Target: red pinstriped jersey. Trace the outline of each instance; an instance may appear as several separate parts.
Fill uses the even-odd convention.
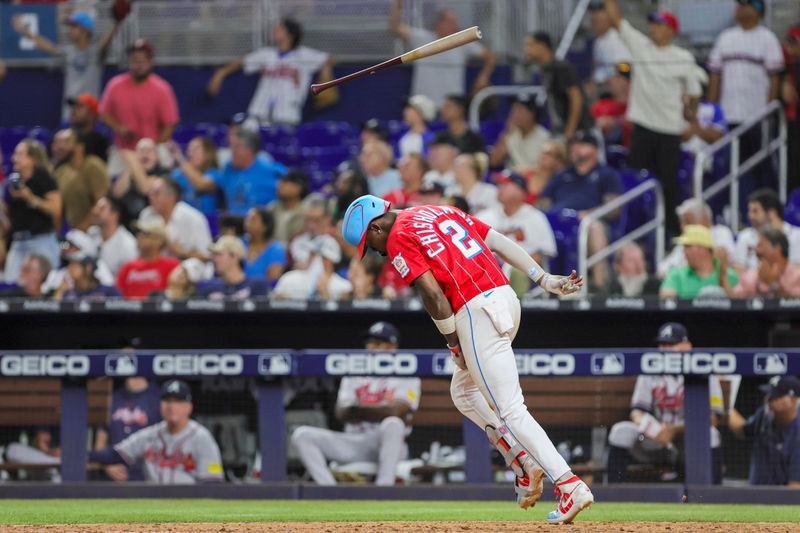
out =
[[[439,284],[455,312],[471,299],[479,294],[510,283],[485,242],[490,226],[454,207],[429,205],[410,208],[399,213],[388,237],[387,252],[393,266],[408,285],[429,269]]]

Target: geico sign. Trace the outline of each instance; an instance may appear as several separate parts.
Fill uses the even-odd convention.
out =
[[[159,354],[154,357],[153,364],[153,374],[161,376],[184,375],[205,375],[209,376],[224,375],[240,375],[243,370],[243,360],[240,354]]]
[[[517,354],[516,357],[517,368],[520,375],[542,376],[551,375],[572,375],[575,370],[575,357],[571,354]]]
[[[641,373],[646,374],[731,374],[736,372],[736,356],[731,353],[710,353],[650,352],[642,354],[641,365]]]
[[[325,360],[325,369],[327,374],[334,375],[415,375],[418,367],[416,355],[407,353],[387,354],[366,354],[362,353],[350,354],[337,354],[329,354]]]
[[[90,360],[88,356],[82,355],[49,355],[45,356],[31,355],[5,355],[0,362],[0,374],[7,376],[85,376],[89,374],[90,366]]]

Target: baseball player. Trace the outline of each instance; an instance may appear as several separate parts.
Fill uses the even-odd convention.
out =
[[[394,486],[397,463],[407,456],[408,450],[405,439],[411,432],[412,413],[418,409],[421,387],[420,378],[391,378],[345,377],[341,381],[336,404],[336,415],[345,425],[343,433],[310,426],[300,426],[293,432],[291,440],[308,472],[318,485],[335,485],[336,481],[327,465],[328,459],[340,462],[371,461],[379,463],[375,483],[382,486]],[[366,334],[365,349],[373,351],[397,350],[399,343],[399,333],[395,326],[386,322],[377,322],[370,327]]]
[[[594,499],[587,485],[572,472],[544,431],[525,406],[512,345],[520,324],[520,303],[492,253],[523,272],[548,292],[559,295],[576,293],[584,283],[573,270],[569,277],[550,275],[517,244],[479,220],[454,207],[424,205],[400,211],[390,211],[390,203],[367,194],[352,202],[344,216],[342,230],[344,239],[357,248],[362,257],[368,246],[387,256],[404,281],[415,286],[425,307],[439,331],[445,336],[457,367],[452,379],[451,395],[458,410],[483,429],[516,475],[515,486],[519,506],[525,509],[535,504],[542,495],[542,481],[545,474],[554,482],[559,502],[556,510],[547,516],[550,523],[570,523],[579,512],[592,504]]]
[[[113,447],[89,453],[89,460],[107,465],[122,465],[115,471],[106,471],[117,481],[127,481],[127,468],[123,465],[133,465],[141,458],[144,462],[144,468],[147,481],[160,484],[193,484],[199,482],[223,481],[223,471],[220,451],[214,439],[207,429],[190,418],[193,408],[190,388],[186,382],[171,379],[163,384],[161,390],[161,422],[140,430]]]

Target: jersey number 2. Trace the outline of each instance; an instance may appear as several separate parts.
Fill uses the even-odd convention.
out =
[[[445,220],[439,224],[439,229],[446,235],[450,235],[452,242],[467,259],[470,259],[482,252],[484,248],[473,238],[468,238],[467,230],[460,224],[453,220]]]

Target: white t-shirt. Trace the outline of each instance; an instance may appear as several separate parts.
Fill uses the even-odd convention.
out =
[[[136,238],[123,226],[119,226],[112,236],[107,240],[103,242],[100,228],[96,226],[92,226],[86,232],[99,243],[99,259],[106,264],[113,275],[115,279],[122,265],[138,257],[138,247]]]
[[[612,76],[616,73],[616,65],[620,63],[631,61],[631,54],[615,28],[611,28],[603,35],[596,38],[594,42],[593,53],[594,71],[592,79],[596,83],[604,83]]]
[[[456,185],[454,174],[452,170],[443,173],[436,170],[428,170],[423,177],[423,181],[424,185],[440,184],[442,187],[446,191]]]
[[[165,222],[168,241],[176,242],[185,252],[198,252],[207,254],[212,241],[209,225],[205,216],[198,210],[182,201],[176,204],[169,221]],[[152,207],[148,205],[140,214],[138,221],[142,222],[150,218],[157,218],[163,221],[163,217],[154,211]]]
[[[269,47],[262,48],[245,55],[243,69],[246,74],[261,72],[261,79],[248,107],[248,113],[264,121],[297,124],[301,121],[302,109],[309,91],[312,75],[322,67],[329,58],[329,54],[303,46],[298,47],[283,54],[275,48]]]
[[[651,39],[634,28],[627,20],[623,20],[619,27],[620,36],[630,51],[633,58],[631,87],[627,117],[629,121],[655,132],[672,135],[680,135],[684,131],[683,96],[687,95],[697,97],[701,96],[701,87],[696,74],[696,64],[693,56],[689,51],[671,44],[664,47],[657,47]]]
[[[402,136],[399,140],[398,145],[400,156],[404,157],[412,153],[423,154],[427,152],[424,139],[422,134],[409,131]]]
[[[408,404],[412,413],[418,410],[421,392],[421,380],[417,378],[382,378],[360,377],[344,377],[341,382],[337,398],[337,406],[342,408],[358,406],[366,407],[377,406],[384,406],[395,400],[404,402]],[[345,424],[345,432],[352,433],[362,433],[372,431],[378,427],[380,423],[372,422],[361,422],[356,424],[350,423]],[[411,425],[406,425],[406,435],[411,434]]]
[[[500,206],[497,197],[498,192],[496,186],[492,184],[484,182],[477,182],[465,197],[470,207],[470,213],[477,213]],[[456,184],[445,193],[449,196],[455,196],[453,195],[463,196],[463,192],[460,185]]]
[[[785,67],[781,45],[774,33],[765,27],[760,25],[750,30],[746,31],[737,25],[722,32],[718,37],[710,54],[708,65],[710,70],[721,74],[721,86],[720,101],[726,117],[729,123],[736,124],[744,122],[767,105],[769,94],[769,76],[780,72]]]
[[[299,300],[306,300],[314,297],[317,293],[317,287],[319,275],[308,269],[304,270],[294,270],[287,272],[280,277],[272,293],[274,296],[286,299]],[[338,300],[353,290],[351,282],[334,273],[330,278],[328,283],[327,290],[331,300]]]
[[[747,270],[753,270],[758,268],[758,259],[756,255],[756,248],[759,237],[758,231],[751,226],[740,231],[737,237],[736,244],[736,248],[733,263],[737,266],[741,267]],[[785,221],[782,230],[786,236],[789,243],[789,262],[800,264],[800,228]]]
[[[636,409],[648,412],[663,424],[681,424],[685,422],[684,407],[684,376],[662,375],[660,376],[641,376],[637,378],[631,401],[631,409]],[[724,412],[722,387],[717,376],[709,376],[709,396],[711,412],[721,416]]]
[[[429,97],[435,104],[438,109],[448,94],[466,94],[465,85],[465,79],[466,65],[470,57],[478,56],[483,53],[483,47],[475,41],[466,45],[423,59],[413,62],[413,69],[411,94],[423,94]],[[434,33],[428,30],[420,28],[410,28],[408,44],[412,50],[438,39]]]
[[[495,230],[516,242],[529,254],[539,253],[545,256],[552,257],[556,255],[557,251],[554,234],[545,214],[539,210],[527,204],[523,204],[515,213],[509,216],[501,206],[478,213],[476,216]]]
[[[544,150],[544,146],[551,138],[550,132],[541,126],[536,126],[529,134],[524,137],[519,129],[515,129],[506,137],[506,144],[512,168],[532,168],[536,166],[540,157]]]
[[[733,233],[727,226],[719,225],[715,225],[709,229],[716,247],[725,249],[728,255],[729,262],[732,262],[736,252]],[[672,250],[657,267],[657,274],[659,278],[663,278],[670,270],[674,268],[687,266],[683,245],[677,244]]]

